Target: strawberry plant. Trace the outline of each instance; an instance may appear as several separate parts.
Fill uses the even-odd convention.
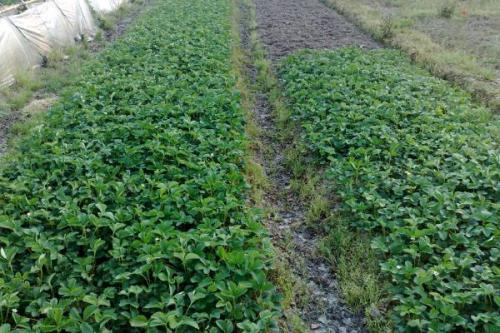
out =
[[[292,113],[292,120],[301,128],[300,143],[313,161],[327,169],[326,174],[335,185],[333,189],[342,202],[342,209],[353,228],[375,234],[372,244],[380,255],[381,267],[392,283],[391,292],[394,303],[394,319],[397,330],[407,332],[496,332],[500,326],[499,264],[499,197],[500,163],[498,145],[498,118],[472,103],[466,94],[415,68],[396,51],[379,50],[367,52],[351,48],[333,52],[303,52],[283,60],[279,67],[279,73]]]
[[[255,332],[267,330],[274,323],[276,303],[274,290],[266,278],[270,258],[265,234],[257,215],[245,207],[247,185],[243,175],[245,146],[244,117],[231,68],[230,6],[227,0],[199,1],[170,0],[157,2],[130,27],[127,33],[88,64],[74,85],[66,89],[60,101],[5,162],[0,171],[0,330],[26,332],[139,332]]]

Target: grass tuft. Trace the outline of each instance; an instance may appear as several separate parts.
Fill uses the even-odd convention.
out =
[[[448,19],[452,17],[454,14],[456,10],[457,5],[456,2],[452,1],[448,1],[450,2],[445,2],[439,9],[439,13],[438,13],[440,17]]]

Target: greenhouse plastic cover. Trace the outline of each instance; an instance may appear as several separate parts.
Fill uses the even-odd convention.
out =
[[[96,27],[95,22],[92,16],[90,8],[85,0],[54,0],[53,2],[57,5],[65,17],[70,23],[73,29],[73,34],[78,36],[85,35],[93,36],[96,31]]]
[[[126,0],[89,0],[89,2],[91,6],[96,12],[101,13],[107,13],[115,10],[119,8],[125,1]]]
[[[42,56],[47,55],[52,49],[72,44],[83,36],[93,36],[96,31],[96,25],[87,0],[52,0],[33,6],[21,14],[0,18],[0,87],[12,84],[18,71],[31,69],[40,65],[42,61]],[[127,0],[89,0],[90,5],[98,13],[105,13],[115,10]]]
[[[5,86],[13,83],[16,72],[21,69],[27,69],[35,67],[41,62],[41,56],[37,53],[36,49],[29,44],[21,33],[11,22],[9,18],[0,18],[0,86]]]
[[[49,53],[51,49],[73,43],[76,36],[73,34],[73,30],[69,21],[67,20],[54,2],[46,2],[27,10],[21,14],[10,17],[11,22],[22,34],[27,40],[40,54],[45,55]]]

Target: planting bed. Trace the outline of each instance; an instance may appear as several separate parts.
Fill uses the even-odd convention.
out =
[[[327,169],[326,175],[334,184],[332,190],[340,197],[343,214],[352,228],[375,234],[371,246],[380,253],[382,270],[390,279],[392,286],[390,292],[395,305],[393,318],[398,331],[420,331],[441,332],[460,331],[493,332],[499,327],[498,268],[499,189],[500,169],[498,143],[498,118],[472,104],[467,95],[417,69],[395,51],[364,51],[357,49],[344,49],[336,52],[303,52],[285,59],[279,66],[279,72],[292,113],[292,118],[301,130],[299,142],[315,164]]]
[[[496,332],[500,324],[498,228],[500,164],[498,144],[498,117],[472,103],[468,95],[416,68],[398,52],[383,49],[342,17],[316,0],[212,0],[208,1],[170,0],[155,2],[120,36],[91,60],[39,123],[3,159],[0,168],[0,332],[272,332],[278,324],[284,331],[325,333],[379,331],[424,332]],[[353,259],[352,266],[373,287],[363,300],[345,302],[338,259],[320,255],[339,247],[341,237],[349,238],[371,262],[364,266]],[[263,222],[268,226],[277,255],[275,260]],[[248,207],[252,204],[264,209],[261,215]],[[239,21],[241,42],[235,35]],[[378,284],[379,262],[383,277]],[[280,290],[280,298],[268,275]]]
[[[242,175],[245,140],[243,114],[231,69],[230,6],[227,0],[196,2],[181,0],[160,1],[137,19],[129,31],[84,68],[82,78],[66,90],[61,99],[49,112],[46,117],[4,162],[0,174],[0,332],[11,329],[47,332],[138,331],[203,332],[262,331],[271,325],[274,314],[273,288],[266,280],[268,254],[265,234],[255,215],[244,207],[247,187]]]

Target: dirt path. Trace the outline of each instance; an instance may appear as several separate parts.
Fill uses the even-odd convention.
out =
[[[306,325],[306,329],[314,333],[355,333],[366,332],[362,315],[350,311],[342,299],[332,267],[317,254],[317,244],[319,237],[306,227],[305,218],[308,208],[291,188],[292,175],[285,165],[284,153],[289,143],[285,143],[280,140],[273,112],[265,90],[257,81],[258,72],[255,65],[250,65],[247,71],[255,88],[254,118],[261,131],[260,140],[264,148],[256,152],[256,160],[262,165],[271,184],[264,196],[268,210],[273,212],[265,221],[271,233],[274,246],[280,249],[279,253],[293,275],[306,289],[305,301],[292,304],[292,312],[298,315]],[[269,60],[275,61],[281,57],[300,49],[330,49],[351,45],[357,45],[368,48],[375,48],[379,46],[341,16],[316,0],[253,0],[254,8],[250,0],[244,0],[240,9],[243,19],[241,34],[242,43],[248,54],[252,54],[249,26],[257,22],[257,32],[268,54]],[[291,332],[300,331],[288,322],[290,318],[286,318],[285,329]]]
[[[8,133],[12,125],[18,121],[21,117],[19,113],[20,112],[13,112],[9,114],[0,118],[0,156],[4,154],[7,149]]]
[[[271,59],[275,59],[301,49],[332,49],[352,45],[356,45],[367,48],[376,48],[380,46],[345,18],[323,4],[318,0],[254,0],[256,7],[256,14],[259,27],[259,33]]]

